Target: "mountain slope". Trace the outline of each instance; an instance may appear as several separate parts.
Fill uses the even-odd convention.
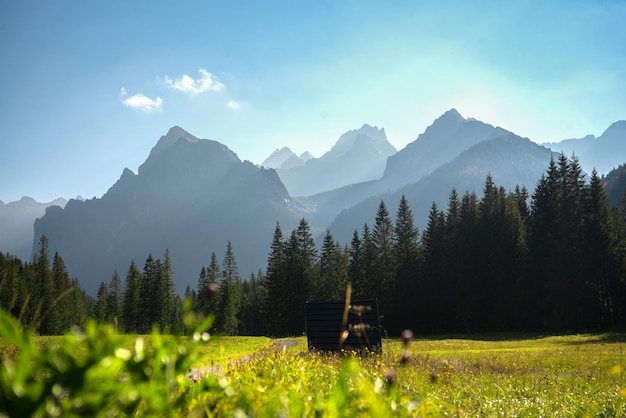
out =
[[[523,139],[510,132],[474,119],[465,119],[454,109],[450,109],[438,118],[414,141],[388,159],[383,177],[377,180],[351,185],[338,189],[311,196],[307,198],[316,209],[313,219],[315,225],[329,222],[343,210],[347,209],[372,196],[380,196],[397,190],[411,183],[415,183],[426,176],[431,174],[444,164],[452,161],[468,149],[477,144],[499,138]]]
[[[126,168],[120,178],[101,199],[94,199],[83,202],[70,200],[64,209],[51,207],[35,224],[35,237],[44,234],[48,237],[51,251],[58,251],[64,259],[71,274],[78,277],[84,290],[94,294],[100,281],[108,281],[116,269],[123,278],[132,258],[141,267],[149,253],[159,258],[167,247],[170,251],[178,290],[181,294],[187,284],[195,288],[200,268],[208,264],[212,251],[221,259],[228,241],[232,243],[242,278],[266,266],[269,243],[277,221],[286,229],[295,227],[302,214],[297,202],[290,198],[285,188],[274,171],[256,167],[250,162],[242,162],[234,152],[218,142],[194,137],[176,126],[159,140],[136,174]]]
[[[578,157],[581,165],[588,174],[595,168],[600,175],[605,175],[622,164],[626,163],[626,121],[622,120],[612,124],[597,138],[593,135],[588,135],[583,138],[575,139],[569,139],[554,143],[544,144],[557,152],[564,152],[568,157],[574,154]]]
[[[283,168],[276,170],[290,194],[296,196],[307,196],[348,185],[379,178],[383,174],[387,158],[395,153],[396,149],[388,142],[384,129],[363,125],[360,129],[349,131],[343,134],[331,149],[321,157],[308,160],[304,165],[290,168]]]
[[[23,197],[18,201],[6,203],[0,202],[0,252],[8,253],[26,261],[31,260],[31,253],[33,245],[33,226],[35,219],[44,215],[46,208],[50,206],[56,206],[65,207],[67,200],[60,198],[50,202],[44,203],[38,202],[29,197]]]
[[[369,198],[354,206],[345,210],[334,220],[329,228],[336,239],[349,241],[355,229],[361,231],[365,222],[372,227],[379,203],[383,200],[392,216],[395,215],[401,196],[405,195],[412,209],[416,226],[422,230],[425,228],[429,211],[434,201],[441,210],[446,210],[450,193],[454,187],[461,196],[467,191],[476,193],[480,198],[487,175],[491,173],[495,184],[511,191],[516,185],[525,186],[532,193],[537,182],[547,169],[550,159],[551,151],[526,139],[509,135],[504,136],[477,144],[465,151],[452,161],[441,166],[417,182],[407,185],[400,189]]]

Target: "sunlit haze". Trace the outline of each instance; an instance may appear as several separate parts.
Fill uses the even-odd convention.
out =
[[[176,124],[196,136],[222,142],[243,159],[259,164],[277,148],[288,146],[298,154],[308,150],[317,158],[330,149],[343,132],[368,124],[384,128],[391,143],[399,150],[417,138],[436,117],[454,107],[465,117],[472,117],[540,142],[601,134],[611,123],[626,117],[626,1],[395,2],[361,1],[166,2],[162,1],[119,1],[89,2],[79,1],[5,1],[0,3],[0,83],[0,200],[7,203],[26,195],[44,203],[58,197],[101,197],[127,167],[136,172],[160,137]]]

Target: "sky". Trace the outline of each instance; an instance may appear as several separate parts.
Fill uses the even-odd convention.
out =
[[[287,146],[298,154],[308,151],[317,157],[329,150],[343,133],[366,124],[385,128],[389,141],[399,150],[417,138],[439,115],[454,107],[459,113],[506,129],[539,143],[600,134],[613,122],[626,118],[626,2],[620,0],[550,1],[375,1],[363,0],[241,1],[77,0],[51,1],[9,0],[0,2],[0,200],[6,203],[28,196],[45,203],[59,197],[101,197],[119,178],[125,167],[136,172],[160,137],[175,125],[198,137],[220,141],[243,159],[259,164],[276,149]]]

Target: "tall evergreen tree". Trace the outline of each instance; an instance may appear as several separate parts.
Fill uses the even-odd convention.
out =
[[[122,309],[123,299],[122,283],[118,273],[115,271],[109,284],[108,295],[107,317],[108,321],[114,325],[116,329],[120,329],[120,322],[122,321],[123,311]]]
[[[139,288],[139,305],[138,328],[138,333],[148,333],[156,322],[156,314],[157,307],[155,306],[158,302],[157,297],[158,292],[155,284],[157,279],[156,277],[158,273],[159,267],[156,261],[150,253],[145,262]]]
[[[376,216],[372,238],[376,251],[376,264],[377,268],[375,271],[374,292],[379,297],[381,309],[383,313],[387,311],[388,316],[391,312],[393,305],[394,307],[393,299],[396,289],[396,267],[394,253],[393,236],[394,232],[393,225],[391,218],[384,202],[381,199]]]
[[[141,273],[137,267],[134,260],[131,261],[126,277],[123,299],[123,319],[122,321],[125,332],[130,333],[135,333],[139,331],[141,325],[139,320],[141,313],[142,306],[141,301],[141,294],[140,289],[142,281]]]
[[[158,299],[160,300],[159,309],[158,321],[161,332],[163,332],[168,329],[171,330],[176,320],[175,312],[176,310],[176,297],[175,286],[173,276],[173,271],[169,249],[166,249],[164,255],[164,259],[161,265],[159,277],[159,292]]]
[[[301,335],[305,327],[305,303],[311,295],[311,291],[318,277],[318,273],[316,269],[317,252],[308,222],[303,218],[300,222],[297,229],[292,231],[285,247],[286,271],[286,291],[285,304],[287,308],[286,329],[287,333],[291,335]]]
[[[343,299],[348,278],[348,260],[346,252],[342,249],[340,244],[334,241],[332,234],[327,229],[322,246],[319,263],[319,276],[317,284],[313,290],[313,300],[323,301],[338,300]]]
[[[238,335],[240,318],[239,317],[242,304],[242,297],[241,280],[238,272],[236,260],[233,251],[231,242],[229,240],[226,250],[222,267],[222,277],[219,296],[219,306],[216,321],[219,329],[227,335]]]
[[[55,252],[52,265],[52,279],[54,286],[54,299],[48,310],[50,318],[49,329],[49,334],[59,335],[68,330],[72,322],[72,311],[69,304],[69,296],[71,292],[69,275],[68,274],[63,260],[59,254]]]
[[[287,288],[287,268],[285,254],[285,245],[283,238],[282,230],[279,223],[277,222],[270,247],[271,249],[269,254],[266,275],[262,283],[264,290],[264,298],[262,308],[266,332],[271,336],[282,336],[287,335],[286,321],[289,316],[287,300],[288,291]]]
[[[415,304],[408,295],[416,295],[420,290],[418,284],[420,263],[419,238],[419,231],[414,225],[414,219],[407,200],[403,194],[400,201],[397,212],[394,230],[393,240],[396,266],[397,289],[394,295],[395,304],[398,308],[396,322],[401,328],[413,328],[415,315]]]
[[[55,289],[54,282],[50,268],[49,248],[47,237],[41,236],[39,243],[39,249],[34,263],[33,270],[35,275],[36,285],[33,289],[33,301],[37,304],[32,316],[34,324],[38,324],[39,333],[43,335],[52,335],[58,333],[58,325],[60,321],[59,312],[53,308],[57,294]]]
[[[96,320],[105,323],[108,319],[108,315],[109,297],[107,284],[105,282],[101,282],[97,292],[97,296],[96,303],[94,307],[93,316]]]

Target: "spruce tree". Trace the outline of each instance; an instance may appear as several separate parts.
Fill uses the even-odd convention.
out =
[[[281,228],[277,221],[270,247],[266,275],[262,283],[264,296],[262,308],[266,332],[271,336],[282,336],[287,335],[286,321],[289,316],[287,302],[287,270],[285,254],[285,245]]]
[[[223,263],[222,268],[222,278],[220,286],[219,306],[216,321],[219,329],[226,335],[238,335],[240,318],[239,318],[242,301],[241,279],[238,272],[236,260],[233,251],[231,242],[228,241]]]
[[[418,242],[419,238],[419,231],[414,225],[414,221],[412,213],[407,200],[403,194],[398,207],[394,229],[393,240],[396,267],[397,289],[394,295],[394,303],[397,308],[397,314],[396,323],[397,327],[408,328],[413,328],[415,316],[415,301],[409,295],[416,295],[420,290],[418,285],[420,262],[420,254]]]
[[[117,271],[115,271],[109,284],[107,313],[108,321],[113,324],[116,330],[120,328],[120,323],[122,320],[122,312],[123,296],[121,280]]]
[[[72,317],[72,310],[69,303],[70,301],[68,297],[71,292],[69,275],[66,270],[64,262],[58,252],[55,252],[52,265],[52,278],[54,285],[54,300],[48,310],[50,318],[49,329],[49,334],[60,335],[70,328]]]
[[[122,321],[123,327],[126,333],[134,333],[139,332],[140,325],[139,318],[141,314],[141,301],[140,288],[142,281],[141,273],[132,259],[126,277],[123,299],[123,317]]]
[[[313,290],[313,295],[312,299],[320,301],[343,300],[348,279],[348,258],[347,253],[338,242],[335,242],[329,230],[327,230],[322,246],[319,263],[319,278],[317,281],[317,285]]]
[[[108,321],[108,315],[109,297],[107,284],[105,282],[101,282],[97,292],[97,296],[96,303],[94,307],[93,316],[97,321],[103,323]]]

